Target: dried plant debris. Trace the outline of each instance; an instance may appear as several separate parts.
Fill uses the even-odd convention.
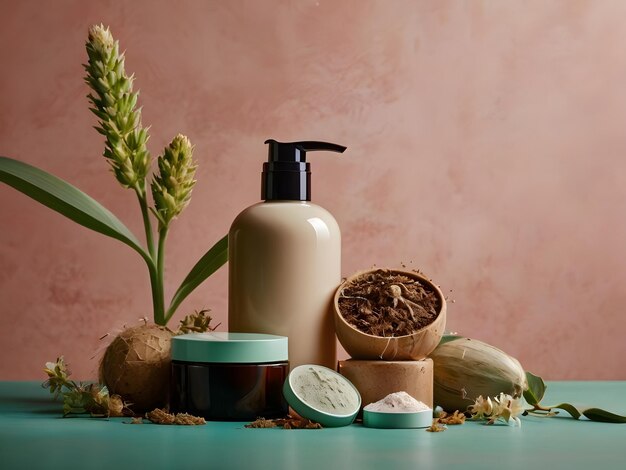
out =
[[[276,420],[270,419],[268,419],[260,417],[251,423],[245,425],[246,428],[273,428],[277,427]]]
[[[175,419],[175,415],[169,413],[162,409],[158,408],[146,413],[146,418],[150,421],[155,424],[163,424],[167,425],[174,424]]]
[[[433,419],[433,421],[430,427],[426,428],[427,433],[428,432],[442,432],[446,430],[447,426],[438,422],[440,421],[436,418],[437,419]]]
[[[322,429],[322,424],[307,419],[289,418],[284,420],[279,420],[283,422],[276,423],[286,429]]]
[[[213,318],[209,315],[210,309],[204,309],[185,316],[180,322],[179,328],[176,334],[199,333],[210,331],[214,331],[220,324],[219,324],[212,328],[210,324]]]
[[[191,415],[187,413],[176,413],[174,424],[177,425],[202,425],[206,424],[205,418]]]
[[[70,380],[70,372],[62,355],[54,362],[47,362],[44,369],[48,378],[43,384],[43,388],[49,388],[56,398],[63,396],[63,415],[89,413],[93,417],[119,417],[130,414],[130,410],[119,395],[109,393],[107,387],[99,384],[78,382]]]
[[[362,332],[376,336],[387,337],[410,335],[433,322],[438,316],[441,306],[439,295],[428,285],[410,277],[385,269],[379,269],[367,273],[347,283],[343,287],[338,301],[340,312],[347,322]]]
[[[124,411],[126,407],[120,395],[114,394],[109,396],[108,407],[109,416],[119,417],[124,416]]]
[[[448,425],[457,425],[464,424],[466,419],[465,414],[457,410],[450,414],[438,408],[435,413],[435,417],[430,427],[427,428],[426,431],[431,432],[442,432],[446,430]]]
[[[449,414],[443,411],[437,419],[438,422],[445,425],[459,425],[465,423],[466,418],[465,414],[456,409],[453,414]]]
[[[270,428],[281,427],[284,429],[322,429],[322,424],[303,418],[288,416],[286,418],[276,419],[257,418],[254,422],[245,425],[246,428]]]
[[[146,418],[154,424],[173,425],[203,425],[207,423],[203,417],[198,417],[185,413],[181,413],[175,414],[169,413],[162,409],[157,408],[150,412],[146,413]]]

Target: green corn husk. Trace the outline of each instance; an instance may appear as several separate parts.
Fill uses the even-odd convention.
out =
[[[487,397],[495,397],[502,393],[510,395],[514,398],[519,398],[527,387],[526,374],[519,361],[500,350],[486,343],[472,339],[459,337],[448,341],[444,338],[440,345],[431,353],[430,357],[434,363],[434,403],[447,411],[459,410],[463,411],[480,396]]]

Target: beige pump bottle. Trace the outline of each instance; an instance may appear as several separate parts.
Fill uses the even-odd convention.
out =
[[[306,160],[306,152],[314,150],[344,151],[346,147],[323,142],[297,142],[283,143],[268,139],[269,149],[268,162],[264,163],[262,177],[262,202],[245,209],[234,221],[229,232],[229,332],[266,333],[287,336],[289,340],[289,360],[291,368],[304,364],[316,364],[336,369],[336,344],[332,314],[332,298],[341,280],[341,236],[337,222],[328,211],[310,202],[310,165]]]

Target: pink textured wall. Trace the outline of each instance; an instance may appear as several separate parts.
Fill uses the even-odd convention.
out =
[[[457,300],[449,309],[449,328],[492,343],[518,357],[526,368],[551,379],[625,379],[626,231],[626,1],[431,2],[427,1],[106,1],[0,1],[0,6],[0,153],[40,166],[70,181],[103,203],[140,236],[139,212],[132,194],[119,188],[101,155],[103,144],[87,106],[82,67],[87,27],[94,22],[108,24],[127,52],[127,70],[135,72],[144,110],[144,123],[151,126],[150,149],[155,156],[178,131],[187,134],[195,144],[200,167],[191,205],[171,230],[166,272],[169,295],[203,252],[226,231],[237,212],[258,200],[265,139],[326,139],[350,147],[341,159],[331,154],[313,156],[313,199],[334,213],[343,230],[343,275],[374,265],[398,266],[402,260],[426,272]],[[150,314],[149,284],[142,260],[126,246],[77,226],[8,187],[0,185],[0,379],[39,379],[43,363],[63,353],[78,378],[93,378],[101,335]],[[222,269],[185,302],[177,317],[194,308],[209,307],[226,329],[226,268]]]

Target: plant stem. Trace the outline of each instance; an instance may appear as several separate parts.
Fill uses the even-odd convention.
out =
[[[163,284],[163,280],[159,276],[157,267],[152,262],[149,267],[153,305],[153,319],[156,324],[161,325],[165,325],[164,314]]]
[[[157,268],[156,273],[157,279],[156,294],[160,301],[160,309],[157,316],[155,313],[155,323],[161,325],[165,325],[167,321],[164,310],[164,267],[165,243],[168,231],[168,226],[160,226],[159,231],[157,258]]]
[[[155,256],[154,248],[154,244],[151,221],[150,222],[149,212],[145,188],[135,188],[135,192],[136,192],[141,209],[143,220],[144,226],[147,245],[149,253],[153,260],[156,261]]]
[[[152,299],[153,303],[153,318],[154,322],[160,325],[165,325],[164,312],[163,279],[159,272],[158,263],[158,259],[155,251],[151,220],[150,219],[145,187],[145,182],[143,186],[134,188],[139,202],[142,214],[149,257],[144,258],[148,266],[150,278]]]
[[[543,411],[550,412],[552,409],[552,407],[545,407],[538,403],[534,405],[532,410],[528,410],[531,411]]]

